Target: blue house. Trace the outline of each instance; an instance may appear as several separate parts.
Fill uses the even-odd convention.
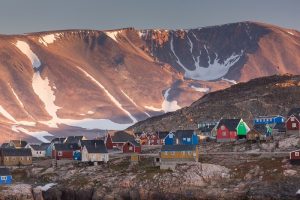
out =
[[[275,116],[260,116],[255,118],[254,121],[254,125],[259,124],[272,124],[283,123],[285,122],[285,118],[283,116],[277,115],[273,115]]]
[[[173,145],[177,144],[184,145],[198,145],[199,143],[198,137],[194,131],[192,130],[177,130],[175,133],[171,132],[166,136],[165,141],[165,145]]]
[[[171,145],[176,144],[176,140],[175,135],[173,132],[169,132],[169,133],[164,139],[164,144],[167,145]]]
[[[0,168],[0,186],[3,185],[13,184],[12,183],[12,176],[8,168]]]

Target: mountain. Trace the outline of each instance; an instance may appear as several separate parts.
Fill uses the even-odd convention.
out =
[[[300,33],[294,30],[286,29],[271,25],[253,22],[242,22],[224,25],[184,30],[164,30],[158,29],[138,30],[131,28],[104,31],[86,30],[69,30],[32,33],[20,35],[0,35],[0,86],[1,90],[0,101],[0,117],[1,137],[0,142],[15,138],[23,138],[34,141],[47,141],[49,137],[55,135],[64,136],[72,134],[86,134],[93,137],[98,134],[99,130],[114,129],[123,129],[149,117],[173,111],[189,105],[207,93],[226,88],[238,82],[248,81],[253,78],[269,75],[287,73],[300,74]]]
[[[299,107],[300,89],[300,75],[274,75],[272,76],[253,79],[245,83],[239,83],[223,90],[209,93],[204,96],[189,106],[173,112],[150,118],[140,122],[129,128],[135,131],[153,131],[172,130],[190,128],[197,128],[197,123],[204,121],[217,120],[221,118],[242,118],[251,125],[255,116],[278,115],[286,116],[289,110],[294,107]]]

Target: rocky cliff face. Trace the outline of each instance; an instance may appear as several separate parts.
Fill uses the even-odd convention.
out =
[[[123,129],[141,120],[181,108],[189,105],[205,94],[214,91],[228,87],[234,83],[248,80],[255,77],[289,72],[297,74],[300,72],[299,47],[299,32],[265,24],[249,22],[231,24],[186,30],[136,30],[132,28],[108,31],[74,30],[44,32],[20,35],[0,35],[0,83],[1,93],[0,100],[1,142],[15,138],[24,138],[30,141],[47,141],[48,137],[55,135],[63,135],[90,130]]]
[[[251,125],[252,121],[255,116],[274,115],[280,114],[281,115],[286,116],[289,110],[294,107],[299,107],[300,89],[300,76],[287,75],[279,76],[275,75],[275,76],[266,77],[254,79],[248,82],[234,85],[227,89],[210,93],[204,96],[195,102],[191,106],[178,110],[178,111],[147,119],[136,124],[129,128],[138,131],[143,131],[173,130],[187,128],[197,128],[197,123],[209,120],[217,120],[221,118],[242,118]]]

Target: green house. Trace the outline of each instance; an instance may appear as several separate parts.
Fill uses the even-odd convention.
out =
[[[251,130],[250,129],[247,124],[242,120],[244,119],[240,119],[240,121],[237,126],[236,131],[237,129],[237,136],[240,138],[246,137],[247,133]]]

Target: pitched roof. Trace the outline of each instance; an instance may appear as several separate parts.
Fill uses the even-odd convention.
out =
[[[69,136],[69,138],[68,136],[64,142],[67,143],[77,143],[82,140],[83,140],[83,136]]]
[[[57,143],[59,144],[54,144],[54,149],[57,151],[69,151],[78,150],[80,149],[77,143],[67,143],[61,144]]]
[[[299,121],[300,119],[300,108],[292,108],[288,113],[288,117],[292,115],[294,115]]]
[[[12,145],[11,147],[9,143],[3,143],[1,146],[1,148],[13,148]]]
[[[64,142],[66,138],[62,137],[63,138],[56,138],[52,139],[51,143],[63,143]]]
[[[195,145],[163,145],[161,151],[195,151],[196,147]]]
[[[125,142],[134,140],[134,136],[124,131],[117,131],[119,132],[115,132],[114,135],[111,136],[113,142],[116,142],[125,143]]]
[[[218,129],[223,125],[224,125],[231,131],[237,130],[236,129],[238,125],[241,120],[241,118],[237,118],[239,119],[221,119],[217,127]]]
[[[217,124],[210,124],[212,125],[203,126],[205,127],[200,127],[199,130],[204,133],[211,132],[212,130],[216,125]]]
[[[93,144],[89,144],[85,145],[85,149],[86,148],[88,153],[108,153],[108,152],[103,140],[98,140],[100,141]]]
[[[157,132],[159,139],[163,139],[170,133],[168,131],[165,131],[161,132]]]
[[[82,148],[83,146],[92,145],[96,145],[94,144],[99,145],[104,144],[104,140],[100,140],[99,139],[95,140],[84,140],[80,141]]]
[[[179,139],[184,138],[192,138],[193,134],[194,134],[194,130],[177,130],[175,133],[175,137],[177,138],[181,138]]]
[[[6,176],[11,175],[10,170],[7,168],[5,168],[1,167],[0,170],[0,176]]]
[[[127,141],[132,144],[134,144],[132,145],[139,147],[137,146],[141,146],[140,143],[139,143],[134,140],[130,140],[132,141]]]
[[[50,144],[51,143],[44,143],[40,144],[29,144],[32,149],[36,151],[45,151],[48,147]]]
[[[32,156],[31,150],[26,148],[14,149],[16,148],[2,148],[1,151],[1,155],[4,156]]]
[[[256,124],[253,126],[253,130],[254,129],[258,132],[263,134],[267,133],[267,129],[268,130],[265,124]]]
[[[9,142],[13,143],[16,148],[24,148],[27,144],[27,142],[22,140],[12,140]]]

